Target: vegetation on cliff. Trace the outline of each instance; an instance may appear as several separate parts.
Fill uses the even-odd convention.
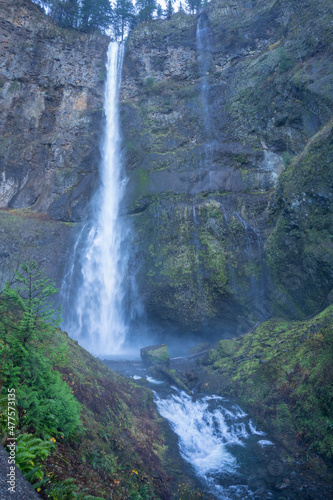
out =
[[[113,34],[116,39],[123,40],[125,35],[136,25],[141,22],[152,21],[155,14],[159,18],[165,17],[169,20],[174,12],[173,0],[166,1],[166,8],[164,11],[161,5],[155,0],[138,0],[134,2],[131,0],[116,0],[113,4],[108,0],[34,0],[34,2],[43,7],[48,15],[57,23],[63,27],[77,28],[84,31],[92,31],[97,30],[108,31],[112,30]],[[186,0],[184,3],[191,14],[198,12],[203,5],[207,6],[207,0]],[[179,11],[184,11],[184,7],[181,2],[179,6]]]
[[[331,458],[333,454],[333,375],[332,365],[333,344],[333,305],[310,320],[290,322],[283,319],[272,319],[257,327],[254,332],[229,340],[221,340],[216,349],[210,351],[206,362],[208,372],[220,375],[220,393],[235,398],[243,404],[260,425],[265,427],[291,450],[303,450],[305,455],[314,462],[311,465],[326,468],[319,456],[313,457],[310,452],[315,451],[325,458]]]
[[[332,302],[333,278],[333,252],[332,247],[333,229],[332,206],[333,190],[333,129],[331,120],[316,134],[308,142],[302,153],[293,160],[280,177],[270,210],[270,217],[275,223],[274,228],[267,241],[267,262],[275,284],[271,294],[272,302],[276,315],[301,319],[317,312]]]

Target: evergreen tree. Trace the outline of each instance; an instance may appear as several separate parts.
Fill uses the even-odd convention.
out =
[[[202,5],[202,1],[200,0],[186,0],[186,4],[190,13],[198,13]]]
[[[145,21],[152,20],[154,12],[156,11],[157,7],[157,1],[155,0],[137,0],[137,6],[139,10],[138,15],[138,21],[140,22]]]
[[[72,435],[80,425],[80,415],[81,407],[75,399],[68,385],[63,381],[59,372],[54,369],[54,365],[62,362],[66,349],[63,339],[56,329],[60,320],[59,311],[54,309],[50,304],[51,297],[58,292],[54,285],[39,268],[35,260],[21,265],[20,272],[16,272],[16,282],[11,286],[7,281],[0,297],[0,357],[1,361],[0,378],[0,388],[2,385],[2,394],[6,394],[8,389],[15,389],[18,413],[18,421],[21,429],[35,428],[39,433],[52,435],[61,433],[66,437]]]
[[[4,331],[16,331],[15,339],[25,347],[32,342],[38,339],[40,321],[53,328],[59,325],[60,321],[60,309],[56,310],[50,306],[49,301],[50,297],[58,292],[53,283],[44,275],[43,271],[38,269],[38,265],[36,261],[30,261],[21,265],[20,272],[16,272],[16,281],[12,284],[6,282],[3,292],[2,290],[3,297],[0,302],[0,322],[3,323]],[[10,313],[2,314],[9,309]]]
[[[161,6],[159,3],[157,6],[157,16],[160,20],[161,19],[163,15],[163,11]]]
[[[53,435],[62,433],[66,438],[74,433],[80,425],[80,414],[81,408],[58,371],[54,370],[54,365],[63,362],[66,349],[62,336],[58,333],[56,328],[60,321],[59,311],[54,309],[50,304],[51,297],[58,292],[53,283],[38,269],[38,265],[35,260],[21,265],[20,272],[16,272],[16,282],[11,285],[7,282],[0,296],[0,357],[1,361],[0,378],[0,385],[3,394],[7,394],[7,389],[15,390],[18,414],[19,427],[24,430],[33,428],[41,434]]]
[[[165,12],[165,17],[168,19],[170,19],[173,13],[172,0],[168,0]]]
[[[179,12],[184,12],[184,8],[182,2],[180,2],[179,5]]]
[[[44,8],[48,8],[48,13],[53,20],[58,24],[63,27],[77,27],[78,23],[79,15],[79,0],[39,0],[37,3]]]
[[[82,0],[80,12],[80,28],[86,31],[91,31],[95,29],[106,30],[110,25],[112,21],[112,10],[111,5],[109,0]]]
[[[169,19],[172,17],[173,13],[173,11],[172,0],[168,0],[167,2],[166,9],[166,18]]]
[[[124,36],[127,30],[131,28],[134,22],[135,18],[135,9],[133,4],[131,0],[117,0],[114,10],[113,16],[112,23],[113,28],[116,39],[120,38],[122,41],[124,38]]]

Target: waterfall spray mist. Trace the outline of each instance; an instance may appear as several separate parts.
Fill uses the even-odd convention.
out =
[[[65,327],[73,337],[78,338],[83,346],[96,354],[119,354],[126,338],[130,315],[126,307],[126,295],[124,280],[127,275],[128,255],[128,227],[121,220],[119,213],[121,202],[124,195],[126,180],[122,171],[122,164],[120,150],[120,136],[118,103],[124,48],[123,44],[112,42],[109,46],[107,58],[107,76],[104,100],[105,130],[102,148],[102,159],[100,171],[100,186],[93,199],[91,207],[92,216],[82,230],[75,248],[75,253],[71,268],[67,274],[63,288]]]

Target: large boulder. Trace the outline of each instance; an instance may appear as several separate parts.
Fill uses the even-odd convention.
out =
[[[237,347],[237,345],[235,341],[231,339],[223,339],[219,342],[218,347],[218,351],[221,357],[227,357],[232,355],[235,351]]]
[[[167,345],[163,344],[155,345],[145,347],[140,350],[140,354],[143,361],[146,365],[151,366],[151,365],[158,366],[168,366],[170,361]]]

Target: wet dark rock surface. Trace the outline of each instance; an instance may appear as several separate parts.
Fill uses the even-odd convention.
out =
[[[99,145],[102,132],[102,117],[104,69],[108,38],[99,34],[86,35],[72,29],[61,29],[30,0],[2,1],[0,5],[1,64],[0,69],[0,130],[2,138],[0,153],[0,206],[20,209],[28,208],[35,212],[43,212],[58,220],[79,221],[86,215],[86,208],[95,185],[100,159]]]
[[[37,500],[41,498],[35,491],[31,485],[26,479],[21,472],[16,466],[15,468],[15,492],[11,492],[7,489],[10,485],[7,482],[9,478],[7,475],[10,471],[8,461],[8,454],[0,444],[0,500],[5,500],[9,499],[16,500]]]
[[[317,312],[328,304],[332,281],[332,256],[324,242],[328,239],[319,228],[331,229],[332,214],[328,188],[322,189],[320,178],[331,185],[332,157],[329,136],[323,132],[333,112],[332,61],[328,40],[332,40],[332,7],[329,1],[302,0],[298,3],[261,1],[231,5],[222,1],[212,2],[204,12],[206,75],[202,71],[197,29],[199,18],[177,13],[170,21],[158,21],[138,27],[129,37],[124,63],[121,97],[121,112],[128,177],[127,212],[131,214],[135,236],[135,260],[132,265],[137,272],[140,292],[145,298],[145,306],[150,318],[177,332],[215,330],[245,332],[252,325],[274,314],[298,318]],[[297,167],[290,163],[298,154]]]

